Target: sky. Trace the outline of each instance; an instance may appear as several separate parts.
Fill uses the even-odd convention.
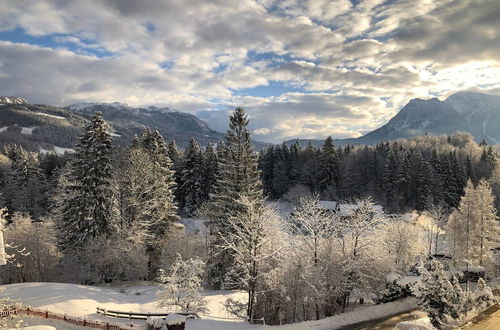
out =
[[[384,124],[412,98],[443,98],[459,90],[482,90],[497,94],[500,90],[500,0],[215,0],[209,1],[185,0],[0,0],[0,95],[24,97],[28,102],[63,106],[80,102],[123,102],[132,106],[160,105],[195,114],[216,130],[226,131],[228,113],[238,105],[247,109],[254,138],[263,141],[278,142],[293,138],[357,137]]]

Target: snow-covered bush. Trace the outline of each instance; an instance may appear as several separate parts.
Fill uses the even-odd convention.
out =
[[[20,246],[25,253],[16,253],[16,261],[0,268],[0,278],[3,283],[8,283],[38,281],[56,281],[59,277],[59,262],[61,254],[57,246],[55,229],[52,222],[48,219],[42,222],[33,222],[29,215],[21,213],[15,213],[12,218],[12,223],[7,226],[4,233],[5,241],[16,246]],[[11,252],[8,248],[7,253]]]
[[[436,260],[432,260],[430,264],[429,271],[422,267],[423,276],[422,277],[422,282],[417,288],[417,302],[420,308],[426,312],[433,326],[439,329],[445,328],[462,317],[468,309],[468,301],[467,296],[463,294],[457,283],[456,279],[452,280],[453,284],[449,281],[440,262]]]
[[[177,314],[169,314],[165,319],[166,327],[167,325],[167,330],[184,330],[185,328],[186,320],[186,316]]]
[[[63,265],[65,270],[64,277],[66,281],[88,284],[93,284],[108,283],[118,281],[144,280],[147,276],[147,258],[143,244],[136,243],[128,237],[124,235],[117,234],[109,238],[101,237],[88,244],[81,250],[71,250],[66,251],[63,261]]]
[[[399,284],[397,280],[386,283],[385,289],[378,294],[379,298],[378,299],[378,303],[385,303],[394,301],[403,298],[407,297],[412,295],[412,291],[408,284],[404,285]]]
[[[282,199],[286,201],[295,206],[299,205],[302,198],[311,198],[312,196],[311,189],[306,186],[301,184],[297,184],[293,186],[283,195]]]
[[[166,322],[165,321],[163,317],[153,317],[151,316],[147,318],[146,323],[146,330],[156,330],[165,329]]]
[[[179,255],[168,273],[160,269],[160,274],[158,281],[162,284],[163,290],[158,295],[157,309],[178,309],[175,311],[188,312],[206,312],[206,300],[201,296],[202,282],[201,277],[205,270],[205,263],[198,257],[185,260]],[[170,312],[173,310],[167,310]]]
[[[495,298],[493,294],[491,289],[486,285],[485,281],[481,278],[478,281],[476,290],[474,293],[475,301],[475,305],[476,309],[481,310],[485,309],[489,307],[495,303]]]

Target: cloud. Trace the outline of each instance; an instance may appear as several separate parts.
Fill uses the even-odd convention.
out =
[[[197,114],[214,128],[224,132],[228,113],[237,105],[248,109],[255,138],[276,142],[291,137],[353,137],[381,125],[413,97],[445,96],[456,90],[475,88],[494,90],[500,88],[500,19],[500,2],[496,0],[362,0],[217,0],[206,2],[194,0],[178,1],[93,0],[83,1],[35,0],[4,0],[0,13],[0,47],[0,81],[6,94],[22,96],[34,102],[62,105],[82,101],[121,101],[132,105],[161,104]],[[259,95],[256,88],[264,86],[270,91]]]

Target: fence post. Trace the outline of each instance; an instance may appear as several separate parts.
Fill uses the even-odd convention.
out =
[[[105,330],[109,330],[109,323],[106,323],[106,327]]]
[[[30,312],[29,306],[26,310],[27,312],[28,317],[29,316],[29,312]]]
[[[85,318],[84,317],[83,323],[83,327],[86,327],[87,323]]]
[[[45,318],[48,319],[49,317],[49,313],[47,310],[45,313]]]

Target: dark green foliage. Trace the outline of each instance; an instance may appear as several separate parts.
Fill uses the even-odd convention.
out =
[[[203,201],[205,194],[203,190],[204,186],[204,165],[202,153],[200,147],[195,139],[191,139],[188,146],[185,150],[182,165],[182,170],[180,179],[179,194],[181,197],[180,202],[180,206],[186,215],[190,216],[195,215],[197,210]]]
[[[65,247],[81,246],[90,240],[102,235],[110,235],[112,230],[112,209],[113,197],[111,185],[112,163],[112,149],[111,144],[112,140],[105,123],[98,113],[86,127],[84,133],[81,137],[69,166],[68,184],[64,187],[63,198],[60,205],[60,217],[59,222],[61,233],[61,241]]]
[[[226,274],[233,262],[232,254],[228,251],[220,249],[221,236],[229,230],[228,219],[244,212],[246,206],[241,201],[242,196],[259,204],[263,203],[262,185],[260,179],[260,173],[258,169],[257,156],[254,152],[248,128],[248,118],[243,108],[237,108],[230,117],[229,128],[225,137],[225,143],[217,148],[218,170],[215,183],[211,197],[205,207],[205,215],[210,220],[209,227],[212,241],[211,246],[215,248],[210,254],[210,259],[208,263],[209,279],[211,286],[219,286],[226,277]]]
[[[286,157],[283,157],[283,145],[272,146],[260,153],[259,164],[265,195],[278,200],[294,183],[301,183],[328,200],[350,200],[354,198],[371,196],[389,212],[403,212],[409,210],[428,210],[434,205],[442,205],[449,208],[457,206],[463,193],[467,179],[478,180],[485,178],[492,178],[497,160],[494,149],[490,147],[476,145],[471,136],[461,133],[448,137],[427,136],[411,139],[380,143],[374,146],[354,146],[348,145],[342,148],[335,149],[331,138],[326,139],[321,149],[317,149],[310,143],[303,149],[295,142],[286,151]],[[482,150],[481,157],[470,157],[470,153],[478,155],[478,150]]]
[[[380,293],[380,297],[378,299],[378,303],[386,303],[394,301],[403,298],[408,297],[412,295],[412,291],[408,285],[401,285],[396,281],[392,281],[394,282],[387,283],[385,289]]]

